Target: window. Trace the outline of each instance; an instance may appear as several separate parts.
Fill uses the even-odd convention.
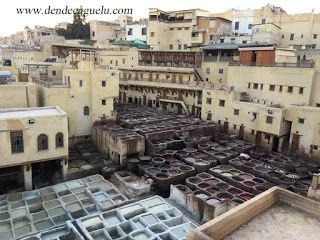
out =
[[[150,34],[151,37],[154,37],[155,35],[154,31],[153,33],[152,31]]]
[[[248,29],[252,29],[252,24],[248,24]]]
[[[290,40],[294,40],[294,34],[290,34]]]
[[[181,48],[181,44],[178,45],[178,50],[181,50],[182,46]]]
[[[125,59],[122,59],[122,64],[125,64]]]
[[[290,93],[294,92],[293,91],[293,87],[292,86],[288,86],[287,92]]]
[[[132,35],[132,28],[129,28],[128,33],[128,35]]]
[[[279,88],[279,92],[282,92],[282,85],[280,85]]]
[[[48,139],[47,135],[43,134],[40,134],[38,137],[38,151],[47,150],[48,150]]]
[[[56,71],[52,71],[52,75],[55,76],[56,76]]]
[[[238,30],[239,28],[239,22],[235,22],[235,30]]]
[[[15,132],[10,132],[11,149],[11,153],[13,154],[18,153],[23,153],[24,151],[23,135],[23,131],[13,131]]]
[[[82,87],[83,85],[83,81],[81,80],[79,80],[79,87]]]
[[[210,68],[206,68],[206,74],[210,74]]]
[[[219,69],[219,74],[223,74],[223,69]]]
[[[177,28],[178,32],[179,31],[183,29],[180,27]]]
[[[251,85],[251,83],[248,83],[248,89],[250,89]]]
[[[300,124],[304,124],[304,118],[298,118],[298,123]]]
[[[284,39],[285,35],[282,35],[282,39]]]
[[[55,138],[56,142],[56,148],[59,148],[64,146],[63,135],[64,134],[60,132],[56,134],[56,140]]]
[[[189,30],[189,27],[185,27],[184,30]]]
[[[141,35],[147,35],[147,28],[145,27],[143,27],[141,31]]]
[[[313,39],[317,39],[317,34],[313,34]]]
[[[173,49],[173,45],[171,43],[169,46],[170,51],[171,50]]]
[[[271,124],[273,123],[273,117],[269,116],[267,116],[266,119],[266,123]]]
[[[251,130],[251,135],[254,135],[255,131],[253,130]]]
[[[275,85],[270,85],[269,88],[270,91],[274,91],[275,89]]]
[[[101,102],[102,105],[106,105],[106,100],[104,99],[102,99]]]
[[[102,87],[106,87],[106,81],[104,79],[102,82],[101,80],[101,85]]]
[[[89,115],[89,107],[87,106],[86,105],[83,109],[83,113],[86,117],[87,116]]]
[[[224,39],[220,39],[220,43],[224,43]]]
[[[263,84],[260,85],[260,90],[263,90]]]
[[[301,87],[299,89],[299,94],[303,94],[304,89],[305,88]]]
[[[316,107],[320,107],[320,103],[316,103]]]
[[[174,28],[169,28],[170,31],[174,31]]]
[[[219,105],[220,107],[224,107],[225,105],[225,100],[219,100]]]
[[[207,98],[206,101],[206,103],[211,105],[212,98],[211,100],[211,98]]]
[[[95,37],[95,31],[92,31],[92,37]]]
[[[261,20],[263,21],[260,23],[265,24],[266,24],[266,19],[265,18]]]
[[[234,109],[234,115],[239,115],[239,109]]]
[[[184,44],[184,50],[187,50],[188,46],[187,48],[187,44]]]
[[[305,37],[303,36],[305,35],[301,34],[301,38]]]
[[[258,89],[258,83],[254,83],[253,85],[253,89]]]

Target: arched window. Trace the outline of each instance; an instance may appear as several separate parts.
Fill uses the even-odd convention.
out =
[[[43,134],[42,134],[38,136],[38,151],[44,150],[48,150],[48,139],[47,135]]]
[[[301,58],[299,54],[297,59],[299,62]]]
[[[56,140],[55,138],[56,142],[56,148],[63,147],[64,147],[63,135],[64,134],[60,132],[56,134]]]
[[[303,59],[305,62],[306,58],[306,55],[303,55]]]
[[[87,106],[86,105],[83,109],[83,114],[87,116],[88,114],[89,116],[89,107]]]

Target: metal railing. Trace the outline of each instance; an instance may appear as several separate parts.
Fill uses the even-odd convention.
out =
[[[45,87],[50,88],[56,88],[54,87],[61,88],[70,88],[70,84],[60,83],[55,83],[47,81],[44,81],[38,78],[34,77],[32,77],[32,82]]]
[[[265,64],[258,64],[255,62],[250,63],[246,64],[245,64],[238,62],[232,62],[234,61],[229,62],[229,66],[248,66],[265,67],[279,67],[304,68],[313,68],[315,64],[314,65],[314,61],[310,60],[306,61],[302,61],[295,63],[284,63],[286,62],[281,63]]]
[[[187,85],[189,84],[189,80],[182,80],[162,79],[158,79],[142,78],[130,78],[132,79],[120,77],[119,80],[122,81],[133,81],[150,82],[167,83],[174,84],[178,84]]]

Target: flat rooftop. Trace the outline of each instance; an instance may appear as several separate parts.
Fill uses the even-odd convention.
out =
[[[254,240],[258,239],[261,240],[281,239],[292,240],[303,240],[301,239],[315,240],[319,240],[320,212],[320,202],[307,198],[287,190],[277,187],[273,187],[268,190],[245,202],[202,225],[193,231],[188,238],[188,240],[196,240],[213,239],[218,240],[222,239],[227,240],[236,240],[241,239]]]
[[[225,238],[226,240],[241,239],[246,239],[250,240],[253,239],[266,240],[275,239],[298,240],[304,239],[314,240],[319,239],[319,235],[320,217],[301,210],[299,208],[291,206],[288,204],[280,202],[268,209],[264,212],[256,217],[246,224],[242,226],[238,229]]]
[[[52,116],[65,115],[66,113],[59,108],[57,107],[40,107],[36,108],[22,108],[4,109],[0,110],[0,120],[13,119],[20,118],[37,117],[48,116]]]

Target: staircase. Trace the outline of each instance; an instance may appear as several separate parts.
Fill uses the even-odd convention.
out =
[[[200,73],[200,69],[195,67],[194,68],[194,72],[196,77],[196,81],[203,81],[203,79]]]
[[[160,102],[164,102],[171,103],[180,104],[184,110],[187,116],[190,116],[190,113],[185,104],[183,100],[181,99],[180,99],[173,97],[168,97],[164,98],[160,98],[159,100]]]

